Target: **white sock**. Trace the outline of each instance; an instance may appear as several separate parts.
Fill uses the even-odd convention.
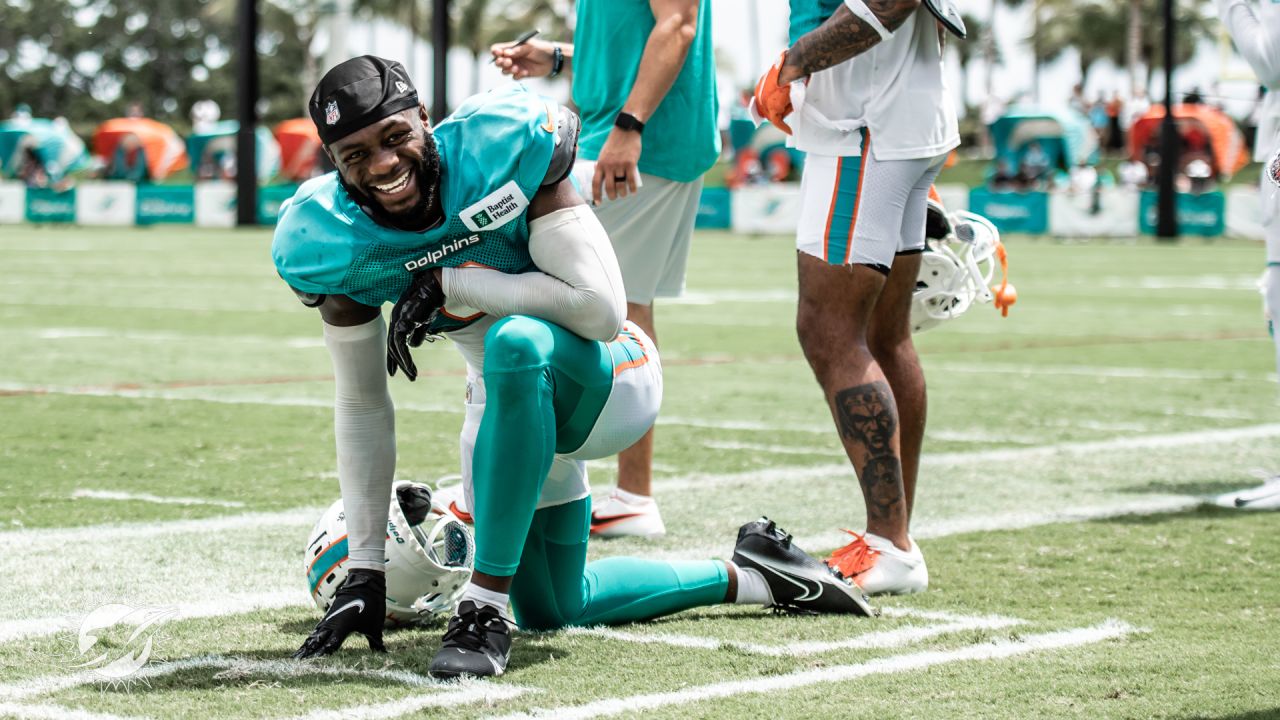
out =
[[[626,503],[636,505],[653,502],[652,497],[629,492],[620,488],[615,488],[612,494]]]
[[[737,578],[737,594],[734,604],[770,605],[773,603],[773,598],[766,582],[760,572],[753,568],[746,568],[730,563],[736,572]]]
[[[509,594],[483,588],[473,583],[469,583],[464,590],[459,602],[470,601],[479,605],[484,605],[495,608],[504,619],[511,619],[508,612]]]

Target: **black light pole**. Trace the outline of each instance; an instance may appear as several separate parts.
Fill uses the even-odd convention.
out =
[[[236,163],[237,171],[237,226],[257,226],[256,128],[257,124],[256,109],[259,93],[258,55],[256,48],[256,39],[258,28],[257,0],[237,0],[238,25],[237,42],[238,51],[237,66],[237,95],[239,127],[237,137]]]
[[[449,18],[449,0],[433,0],[432,19],[433,79],[433,101],[432,110],[433,122],[439,123],[448,113],[447,84],[447,57],[451,42]]]
[[[1176,122],[1173,115],[1173,86],[1175,27],[1174,11],[1175,0],[1164,0],[1164,56],[1165,78],[1165,114],[1161,127],[1161,156],[1158,179],[1158,203],[1157,236],[1162,240],[1171,241],[1177,239],[1179,233],[1176,200],[1175,173],[1177,168],[1179,151],[1179,139]]]

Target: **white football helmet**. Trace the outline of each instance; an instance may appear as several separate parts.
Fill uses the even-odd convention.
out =
[[[1009,308],[1016,300],[1016,292],[1007,279],[1007,254],[1000,240],[997,228],[985,217],[966,211],[947,213],[940,203],[930,199],[926,229],[926,246],[912,299],[911,316],[912,331],[918,333],[961,315],[977,302],[993,302],[1006,317]],[[990,287],[998,264],[1002,273],[1000,288]]]
[[[387,528],[385,571],[387,594],[386,623],[388,627],[423,621],[438,613],[451,613],[471,575],[474,556],[474,541],[468,528],[447,509],[432,498],[428,485],[397,480],[393,485]],[[338,589],[347,576],[347,532],[343,502],[339,498],[321,517],[310,534],[304,558],[304,565],[312,598],[321,611],[327,611]]]

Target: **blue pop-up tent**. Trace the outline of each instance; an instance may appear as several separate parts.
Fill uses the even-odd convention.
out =
[[[31,148],[44,166],[50,178],[57,182],[69,173],[88,165],[89,155],[82,140],[72,132],[66,123],[42,118],[14,118],[0,121],[0,173],[13,177],[19,170],[25,149]]]
[[[234,159],[239,126],[237,121],[230,120],[217,123],[207,131],[189,136],[186,141],[188,154],[193,166],[197,171],[208,162],[216,164],[220,158],[228,155]],[[257,175],[259,182],[265,182],[273,178],[280,170],[280,148],[268,127],[258,126],[255,130]]]
[[[1097,135],[1085,117],[1070,111],[1049,111],[1032,107],[1013,107],[989,127],[995,150],[995,161],[1007,161],[1010,168],[1018,168],[1027,147],[1031,142],[1038,142],[1051,159],[1054,166],[1064,170],[1082,164],[1096,164],[1099,156],[1099,145]]]

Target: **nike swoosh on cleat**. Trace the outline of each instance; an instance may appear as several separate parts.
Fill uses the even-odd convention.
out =
[[[456,501],[451,501],[449,507],[449,511],[465,523],[469,524],[473,524],[473,517],[470,513],[463,511],[457,506]]]
[[[760,567],[769,571],[786,581],[800,588],[804,594],[796,598],[791,602],[805,602],[815,600],[823,594],[824,584],[820,581],[813,578],[801,576],[792,573],[779,570],[762,558],[748,551],[737,551],[744,557],[751,560]]]
[[[349,602],[329,615],[329,619],[335,617],[346,610],[354,607],[358,607],[358,612],[363,613],[366,605],[364,599],[357,599]]]
[[[634,513],[605,516],[599,516],[593,513],[591,519],[592,529],[596,529],[606,527],[626,519],[643,516],[645,513]]]

